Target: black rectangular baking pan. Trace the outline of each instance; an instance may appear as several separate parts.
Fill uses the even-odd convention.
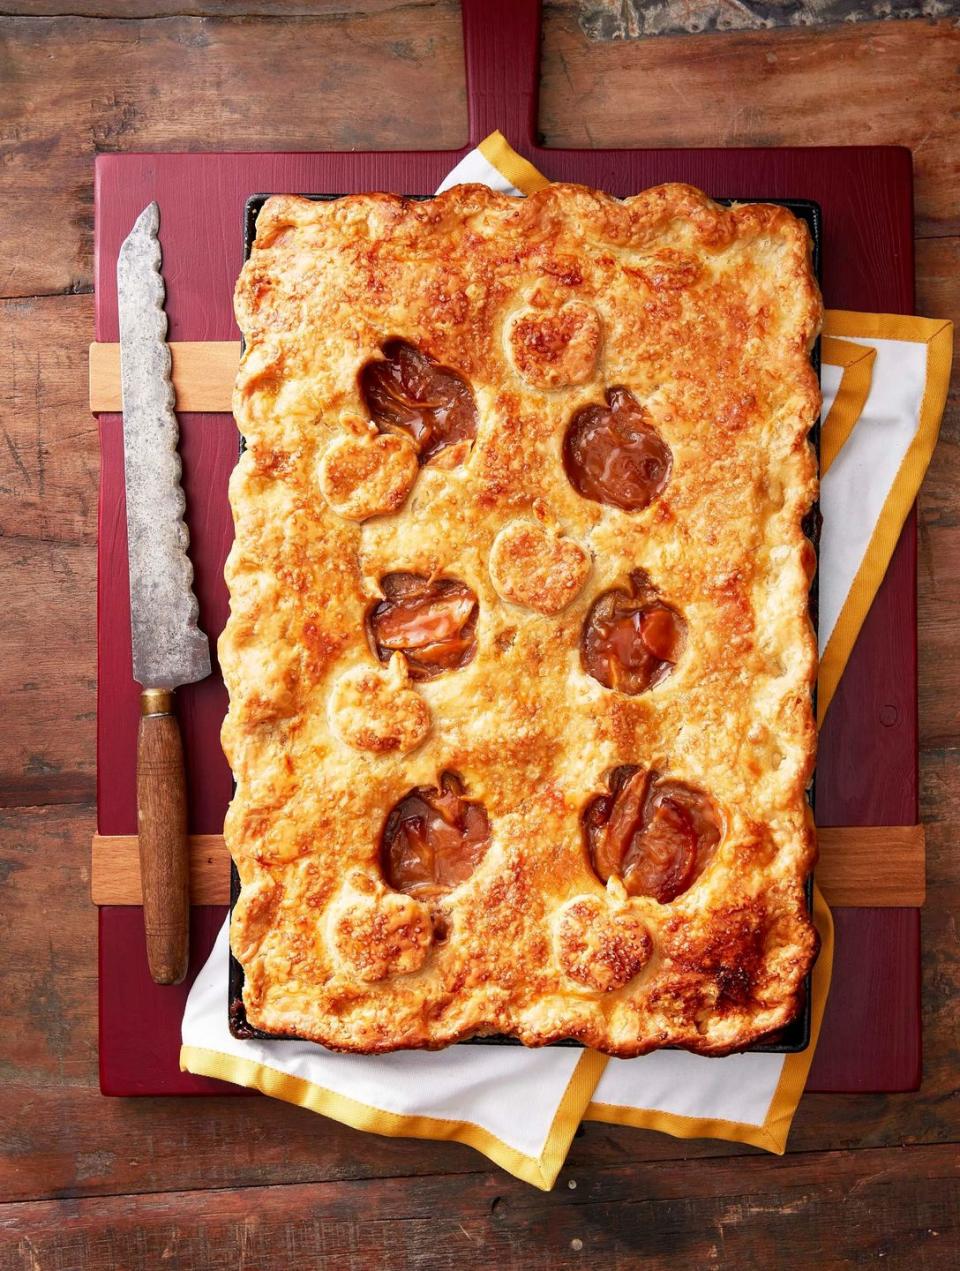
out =
[[[747,1048],[745,1053],[770,1053],[789,1054],[803,1052],[810,1043],[812,973],[808,973],[804,983],[802,1007],[790,1024]],[[229,958],[228,997],[229,1026],[231,1034],[238,1039],[297,1040],[289,1035],[266,1033],[248,1024],[243,1000],[244,970],[230,949]],[[813,267],[818,283],[822,282],[822,212],[817,202],[797,199],[717,198],[718,203],[770,203],[785,207],[808,226],[813,246]],[[256,220],[269,194],[253,194],[245,202],[243,226],[244,260],[248,260],[256,235]],[[819,505],[815,504],[803,525],[813,545],[819,566],[820,516]],[[499,1035],[471,1037],[458,1044],[522,1046],[517,1038]],[[810,611],[814,629],[818,630],[818,571],[810,586]],[[230,915],[240,894],[240,881],[236,867],[231,860]],[[813,426],[810,436],[818,457],[820,452],[820,419]],[[818,339],[810,358],[820,380],[820,343]],[[811,875],[805,886],[808,911],[813,912],[813,879]],[[331,201],[344,196],[336,194],[310,194],[301,196],[319,201]],[[571,1038],[550,1043],[555,1046],[579,1047],[583,1044]],[[811,806],[815,808],[815,780],[809,791]],[[813,708],[816,713],[816,687],[814,687]],[[406,197],[424,199],[432,196],[414,195]]]

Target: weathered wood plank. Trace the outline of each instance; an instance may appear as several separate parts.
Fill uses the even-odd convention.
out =
[[[894,1268],[946,1268],[960,1256],[960,1161],[954,1144],[851,1153],[810,1154],[785,1162],[768,1156],[713,1163],[707,1171],[698,1161],[645,1170],[630,1165],[587,1171],[565,1177],[549,1196],[497,1173],[348,1183],[267,1187],[0,1206],[0,1247],[13,1267],[82,1267],[87,1271],[127,1266],[203,1267],[208,1271],[248,1264],[260,1269],[321,1265],[328,1269],[413,1265],[433,1271],[495,1265],[529,1271],[596,1264],[613,1268],[725,1265],[837,1267],[881,1259]]]
[[[0,427],[4,436],[0,451],[0,536],[28,537],[58,542],[86,543],[95,551],[98,471],[97,426],[86,407],[84,389],[86,370],[84,337],[93,330],[93,297],[84,295],[0,301]],[[3,200],[4,181],[0,176],[0,204]]]
[[[10,1200],[52,1195],[76,1196],[306,1182],[440,1172],[475,1173],[488,1169],[482,1157],[461,1145],[384,1139],[356,1132],[303,1110],[266,1099],[104,1100],[97,1091],[95,910],[88,900],[88,852],[94,812],[90,805],[0,811],[0,879],[4,880],[4,1011],[18,1025],[6,1034],[0,1113],[0,1196]],[[790,1152],[954,1141],[960,1138],[960,1105],[954,1096],[960,1052],[960,944],[955,917],[960,901],[955,862],[955,827],[960,819],[960,751],[932,755],[924,768],[923,811],[927,824],[929,898],[924,919],[924,1020],[926,1049],[924,1084],[918,1095],[808,1096],[802,1100],[791,1136]],[[753,1154],[753,1149],[717,1142],[683,1142],[652,1133],[589,1123],[574,1141],[569,1160],[571,1171]]]
[[[17,16],[39,18],[59,17],[69,10],[71,15],[88,18],[145,19],[184,16],[207,17],[267,18],[280,16],[288,18],[329,16],[335,18],[343,17],[351,6],[342,0],[69,0],[69,4],[64,0],[3,0],[1,16]],[[411,9],[419,8],[427,12],[445,3],[452,7],[456,0],[363,0],[362,5],[352,6],[366,14],[396,12],[398,22],[409,17]]]
[[[960,659],[957,655],[957,635],[960,618],[960,409],[960,359],[955,352],[950,395],[941,428],[940,441],[929,468],[920,497],[918,580],[919,686],[921,744],[935,747],[956,744],[960,731]],[[919,312],[952,319],[960,331],[960,237],[923,240],[917,244],[917,299]]]
[[[84,352],[82,337],[92,324],[92,298],[86,295],[0,302],[0,431],[0,571],[5,597],[4,621],[0,626],[0,694],[5,704],[3,733],[0,739],[0,806],[90,800],[94,790],[96,542],[98,456],[96,427],[83,402]]]
[[[37,540],[9,534],[0,538],[0,576],[4,591],[3,621],[0,625],[0,698],[4,703],[4,726],[0,735],[0,806],[89,801],[94,796],[95,776],[94,742],[96,681],[94,641],[96,550],[87,544]]]
[[[0,204],[0,297],[88,289],[92,281],[92,160],[95,150],[155,149],[236,150],[439,149],[463,145],[466,135],[461,26],[457,4],[409,5],[403,14],[340,11],[318,17],[241,19],[174,17],[143,21],[75,18],[6,18],[0,52],[0,135],[3,139],[4,171]],[[24,228],[29,227],[29,250],[24,250]]]
[[[0,1157],[0,1197],[13,1194],[3,1175],[23,1166],[23,1153],[37,1128],[10,1092],[10,1086],[51,1088],[61,1092],[89,1083],[96,1064],[96,913],[81,902],[89,869],[82,848],[81,831],[94,825],[93,803],[56,808],[0,810],[0,880],[3,890],[4,933],[3,944],[5,1013],[16,1024],[5,1031],[3,1047],[4,1094],[0,1100],[0,1139],[6,1146]]]
[[[937,22],[866,23],[812,30],[748,32],[695,40],[684,37],[598,42],[585,39],[574,7],[567,5],[547,11],[544,26],[540,127],[549,146],[622,147],[901,144],[914,149],[918,230],[921,236],[955,233],[960,229],[960,117],[956,113],[955,69],[960,53],[960,28],[947,19]]]

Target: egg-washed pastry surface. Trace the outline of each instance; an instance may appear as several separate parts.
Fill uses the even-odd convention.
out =
[[[464,185],[424,202],[376,193],[323,202],[280,196],[267,200],[235,296],[245,346],[233,407],[247,446],[229,486],[237,534],[226,569],[232,610],[219,650],[231,702],[222,740],[237,783],[224,832],[243,885],[230,930],[250,1025],[360,1053],[445,1045],[471,1035],[504,1033],[536,1046],[566,1037],[623,1057],[670,1045],[714,1055],[745,1047],[793,1018],[818,943],[803,896],[816,848],[805,797],[816,750],[811,698],[817,659],[807,600],[815,556],[801,525],[816,495],[816,463],[807,436],[820,404],[810,353],[822,316],[805,225],[775,205],[719,206],[691,187],[669,184],[621,201],[582,187],[555,184],[523,200]]]

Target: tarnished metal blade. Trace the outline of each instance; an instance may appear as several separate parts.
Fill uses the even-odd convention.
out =
[[[144,209],[121,248],[117,263],[129,576],[134,678],[144,687],[169,688],[202,679],[211,672],[208,638],[197,626],[198,605],[192,589],[193,570],[186,550],[190,539],[183,518],[185,508],[171,372],[171,357],[166,343],[167,321],[163,306],[165,296],[158,235],[159,209],[155,202]]]

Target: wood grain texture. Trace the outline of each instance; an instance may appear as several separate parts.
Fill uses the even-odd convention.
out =
[[[807,146],[821,144],[901,144],[912,148],[916,181],[917,232],[922,237],[960,232],[960,117],[956,110],[956,66],[960,52],[960,28],[947,16],[931,22],[849,24],[767,32],[739,32],[695,41],[686,36],[640,40],[600,42],[583,39],[575,3],[549,7],[545,13],[539,125],[548,146],[670,147],[682,136],[687,146]]]
[[[168,345],[172,356],[171,377],[175,389],[177,410],[189,412],[230,412],[232,408],[232,394],[240,357],[240,342],[207,341],[185,342],[170,341]],[[119,344],[92,342],[89,347],[89,408],[92,413],[118,412],[122,409]]]
[[[96,422],[91,419],[85,403],[86,347],[93,324],[94,302],[91,295],[0,300],[0,430],[0,535],[56,543],[69,543],[95,547],[99,465]],[[5,189],[6,168],[0,165],[0,192]],[[82,603],[83,588],[76,589],[73,601]]]
[[[96,915],[88,896],[94,750],[93,544],[96,538],[96,429],[86,410],[85,359],[93,319],[90,295],[1,302],[0,577],[4,582],[2,794],[6,802],[48,805],[0,809],[0,868],[5,1027],[0,1045],[0,1198],[65,1198],[0,1215],[4,1267],[237,1266],[267,1230],[273,1245],[249,1266],[316,1247],[318,1229],[353,1266],[427,1264],[453,1250],[465,1265],[532,1264],[546,1241],[557,1265],[570,1256],[552,1236],[555,1205],[571,1211],[583,1196],[601,1198],[575,1236],[600,1265],[677,1264],[759,1265],[826,1266],[881,1258],[885,1266],[953,1267],[960,1256],[932,1216],[957,1203],[940,1168],[960,1137],[960,946],[956,827],[960,822],[960,674],[956,635],[960,587],[958,412],[956,387],[922,497],[920,522],[921,814],[927,828],[928,901],[923,916],[924,1078],[918,1094],[808,1095],[800,1106],[785,1159],[717,1141],[680,1142],[655,1133],[588,1125],[575,1140],[556,1194],[547,1198],[513,1183],[460,1145],[375,1138],[265,1098],[104,1100],[96,1090]],[[190,74],[169,73],[178,48],[132,22],[107,89],[97,64],[114,46],[94,21],[0,20],[0,208],[0,295],[89,288],[91,276],[91,159],[94,148],[208,147],[229,133],[234,145],[329,145],[336,120],[363,145],[456,145],[465,133],[457,5],[363,2],[417,51],[436,43],[418,81],[429,88],[388,116],[380,86],[393,72],[381,46],[342,51],[354,31],[371,30],[362,11],[339,15],[341,34],[274,22],[259,45],[260,20],[237,24],[228,40],[199,20],[179,28],[189,62]],[[942,104],[954,81],[953,35],[922,21],[796,33],[714,37],[646,42],[592,46],[582,38],[573,6],[547,7],[541,118],[552,143],[685,145],[725,135],[740,144],[806,141],[899,140],[915,148],[920,232],[943,235],[956,225],[956,116]],[[919,310],[960,321],[960,242],[942,236],[917,242]],[[256,4],[152,0],[50,0],[47,10],[256,12]],[[487,1245],[415,1216],[425,1193],[440,1214],[487,1241],[487,1223],[509,1222]],[[289,71],[326,49],[332,54],[320,77],[313,64],[292,113]],[[149,1198],[76,1203],[71,1199],[151,1192],[177,1197],[149,1212]],[[297,1185],[285,1227],[265,1198],[285,1191]],[[383,1186],[410,1200],[406,1216],[391,1204],[375,1227]],[[609,1170],[629,1181],[629,1193],[606,1203]],[[329,1218],[328,1179],[351,1201]],[[487,1179],[487,1210],[474,1206],[476,1176]],[[142,1256],[131,1226],[140,1219],[146,1248],[167,1258]],[[446,1175],[444,1186],[422,1193],[421,1178]],[[707,1233],[702,1259],[688,1252]],[[302,6],[278,0],[274,14]],[[941,1155],[931,1170],[925,1144]]]
[[[113,836],[94,834],[91,846],[90,897],[95,905],[137,905],[142,903],[138,836]],[[209,834],[188,836],[189,888],[192,905],[228,905],[230,900],[229,871],[229,857],[222,835]]]
[[[383,1266],[449,1271],[475,1266],[544,1271],[589,1265],[620,1269],[728,1266],[833,1268],[877,1261],[896,1269],[948,1268],[960,1257],[960,1160],[953,1144],[914,1149],[893,1148],[874,1152],[813,1154],[784,1163],[768,1156],[715,1162],[706,1170],[698,1160],[643,1172],[628,1164],[565,1172],[556,1190],[547,1196],[493,1171],[473,1175],[238,1189],[209,1194],[182,1191],[158,1196],[112,1197],[96,1201],[45,1201],[0,1207],[0,1249],[26,1269],[53,1265],[88,1268],[159,1266],[218,1268],[249,1266],[264,1270],[320,1265],[327,1271]]]
[[[830,906],[869,907],[921,907],[925,897],[925,860],[923,826],[890,827],[858,826],[852,827],[826,827],[818,832],[819,856],[816,873],[819,885]],[[140,905],[142,901],[138,843],[137,836],[93,836],[91,851],[91,899],[97,905]],[[221,835],[191,835],[189,840],[190,894],[194,905],[224,905],[229,903],[229,855]]]
[[[161,985],[180,984],[186,975],[189,953],[190,868],[187,835],[186,780],[182,742],[176,716],[171,713],[142,715],[138,728],[137,761],[138,863],[141,888],[147,959],[153,981]]]
[[[350,16],[345,0],[70,0],[69,6],[62,0],[3,0],[0,16],[43,17],[61,17],[68,7],[72,15],[85,18],[150,19],[186,16],[193,17],[256,18],[271,17],[329,17],[342,20]],[[399,19],[412,7],[409,0],[363,0],[358,16],[369,14],[397,13]],[[426,0],[421,9],[438,8],[438,0]],[[455,8],[455,0],[445,0],[449,8]]]
[[[441,148],[463,144],[466,132],[461,25],[456,3],[408,5],[399,18],[385,6],[374,12],[344,8],[314,16],[259,18],[254,32],[244,19],[171,15],[154,19],[4,18],[0,57],[0,130],[4,154],[4,188],[0,208],[0,297],[87,290],[92,286],[92,159],[95,152],[122,150],[273,150]],[[22,250],[22,227],[30,226],[30,250]]]
[[[84,543],[40,539],[14,532],[0,535],[0,574],[4,587],[3,619],[0,623],[0,699],[4,704],[0,746],[0,806],[86,801],[93,797],[96,776],[94,750],[96,693],[95,659],[91,645],[95,620],[96,562],[94,548]]]
[[[960,613],[960,399],[960,358],[955,351],[950,392],[937,447],[919,498],[919,603],[918,620],[920,648],[919,702],[922,746],[934,748],[956,745],[960,729],[960,658],[957,654],[957,636]],[[929,239],[918,244],[917,263],[918,302],[921,312],[951,318],[960,332],[960,237]]]

